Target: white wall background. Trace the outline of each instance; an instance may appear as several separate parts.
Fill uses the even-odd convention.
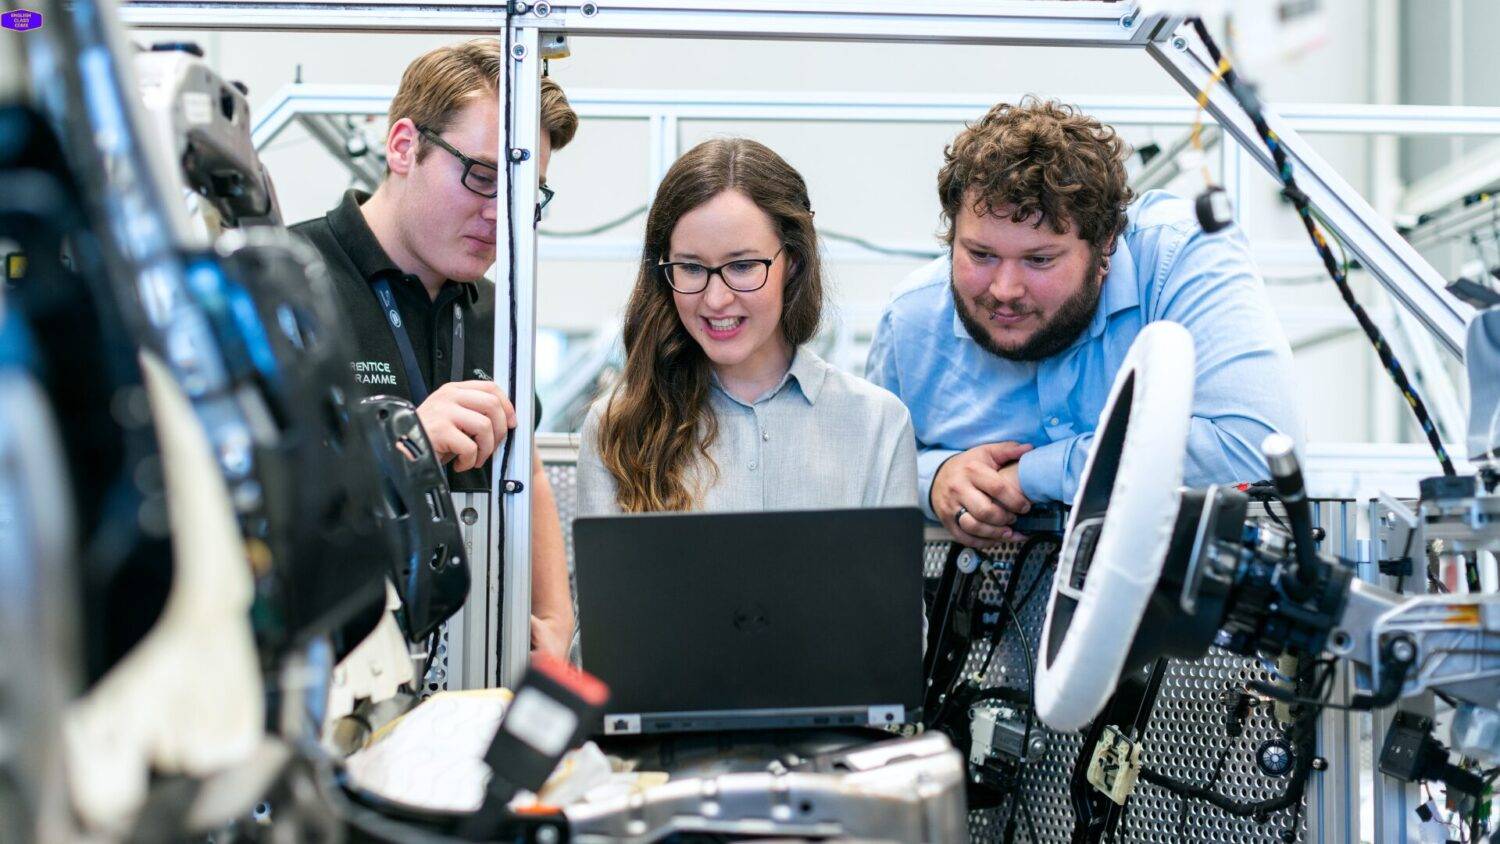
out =
[[[926,45],[855,45],[574,38],[571,58],[551,63],[551,74],[566,88],[678,90],[784,92],[972,93],[992,99],[1028,92],[1065,100],[1106,96],[1177,96],[1188,99],[1146,55],[1137,52],[1067,48],[987,48]],[[682,148],[714,134],[754,136],[778,151],[807,177],[819,226],[883,243],[937,246],[938,207],[934,185],[943,145],[960,126],[762,122],[746,124],[683,122]],[[1355,327],[1330,284],[1272,281],[1270,292],[1298,352],[1298,392],[1312,441],[1389,441],[1412,438],[1402,406],[1362,335],[1336,331]],[[395,85],[410,59],[456,36],[139,32],[140,41],[198,40],[218,73],[249,85],[252,108],[262,105],[280,86],[296,81]],[[1401,50],[1374,47],[1377,23],[1397,25],[1401,16],[1388,14],[1402,0],[1327,0],[1326,41],[1310,51],[1258,69],[1263,96],[1270,101],[1365,103],[1394,98],[1375,81],[1398,60],[1410,76],[1426,53],[1403,43]],[[554,158],[548,182],[559,191],[544,227],[566,230],[586,228],[634,209],[648,197],[646,122],[594,119],[583,124],[574,143]],[[634,275],[631,260],[560,260],[544,242],[538,299],[541,326],[586,331],[618,315]],[[334,205],[350,181],[345,170],[298,127],[292,127],[264,152],[289,222],[318,216]],[[1316,275],[1315,256],[1295,215],[1281,202],[1269,177],[1256,171],[1246,185],[1241,221],[1263,263],[1277,275]],[[891,289],[919,261],[874,257],[831,262],[835,314],[854,323],[870,322]],[[1356,189],[1371,196],[1371,139],[1324,136],[1310,139]],[[1361,278],[1356,288],[1372,312],[1384,310],[1385,294]],[[1128,131],[1128,140],[1171,142],[1180,129]],[[610,236],[639,243],[639,218]],[[1184,194],[1201,190],[1201,180],[1193,173],[1177,182]],[[1428,167],[1435,155],[1431,144],[1418,149]],[[375,118],[368,128],[379,138],[384,120]],[[1406,0],[1408,7],[1427,8],[1424,0]],[[1393,96],[1420,87],[1407,82]]]

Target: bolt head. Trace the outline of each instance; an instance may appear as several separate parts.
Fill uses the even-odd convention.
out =
[[[1400,638],[1392,641],[1390,651],[1393,658],[1401,662],[1410,662],[1416,657],[1416,650],[1414,644],[1408,639],[1404,638]]]
[[[1318,771],[1325,771],[1328,766],[1327,760],[1323,757],[1314,757],[1311,763],[1312,769]]]
[[[595,3],[587,2],[580,7],[581,14],[586,17],[591,17],[598,13],[598,9]]]
[[[1179,36],[1174,38],[1172,41],[1172,46],[1178,50],[1185,50],[1187,47],[1187,42],[1185,38]]]

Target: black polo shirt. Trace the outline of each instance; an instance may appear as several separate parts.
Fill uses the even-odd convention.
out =
[[[461,316],[462,377],[455,380],[493,380],[493,363],[495,284],[483,278],[473,282],[446,280],[433,300],[418,277],[402,272],[384,251],[358,208],[370,194],[350,189],[339,205],[323,217],[297,224],[290,229],[307,240],[321,254],[355,346],[351,369],[355,381],[365,388],[367,395],[391,395],[413,401],[412,380],[394,333],[372,284],[383,277],[389,286],[419,369],[420,377],[430,393],[453,379],[455,305]],[[456,491],[489,491],[489,462],[471,471],[449,473],[450,486]]]

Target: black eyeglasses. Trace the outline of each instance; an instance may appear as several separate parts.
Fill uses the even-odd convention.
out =
[[[535,217],[534,223],[539,224],[541,220],[543,211],[552,200],[555,195],[555,191],[545,184],[541,184],[538,188],[541,195],[541,200],[536,204]]]
[[[657,265],[665,280],[674,291],[685,294],[695,294],[705,290],[712,276],[717,273],[730,290],[746,293],[757,291],[768,282],[769,270],[786,247],[784,245],[770,258],[740,258],[715,267],[708,267],[695,262],[665,262]]]
[[[495,198],[498,194],[498,171],[494,165],[472,158],[462,153],[443,139],[436,133],[424,126],[418,125],[417,129],[422,135],[454,156],[465,166],[461,179],[464,187],[474,193],[486,198]]]

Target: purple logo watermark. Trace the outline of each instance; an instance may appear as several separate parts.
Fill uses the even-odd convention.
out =
[[[0,15],[0,27],[15,31],[22,32],[40,28],[43,24],[43,17],[41,13],[24,9],[17,9]]]

